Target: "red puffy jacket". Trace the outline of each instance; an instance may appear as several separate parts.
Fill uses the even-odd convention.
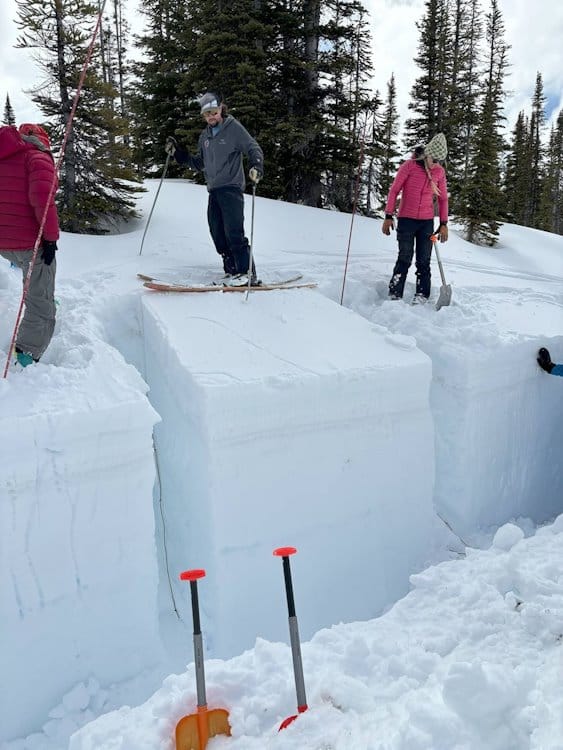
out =
[[[56,241],[59,237],[59,230],[57,210],[54,201],[54,196],[58,183],[56,179],[54,162],[51,153],[30,142],[26,142],[16,128],[11,126],[2,126],[0,130],[0,250],[4,251],[33,249],[54,179],[55,187],[47,212],[42,238],[51,241]],[[40,135],[39,140],[45,143],[45,138]]]

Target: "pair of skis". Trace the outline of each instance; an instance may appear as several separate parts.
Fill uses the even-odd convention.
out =
[[[248,287],[248,285],[238,286],[231,286],[227,284],[185,284],[177,282],[173,282],[139,273],[138,272],[137,277],[144,282],[143,286],[154,291],[184,293],[229,292],[247,292],[250,288],[250,291],[267,291],[300,288],[314,288],[318,284],[311,282],[299,283],[302,278],[301,273],[279,282],[262,283]]]

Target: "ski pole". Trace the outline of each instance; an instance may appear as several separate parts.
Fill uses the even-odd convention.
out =
[[[139,255],[141,255],[145,238],[152,216],[158,197],[164,179],[168,168],[171,156],[172,155],[168,154],[167,155],[163,171],[156,193],[145,227],[143,234],[140,248]]]
[[[293,662],[294,676],[296,689],[298,714],[287,717],[281,724],[278,731],[284,729],[296,719],[298,715],[305,712],[308,708],[306,698],[298,625],[295,608],[293,589],[290,566],[289,556],[294,554],[298,551],[293,547],[281,547],[273,551],[274,556],[282,557],[287,602],[289,618],[289,628]]]
[[[256,190],[256,183],[253,183],[252,190],[251,213],[251,232],[249,254],[248,284],[246,293],[245,298],[245,302],[248,298],[251,286],[252,275],[253,267],[253,243],[254,221],[255,198]]]
[[[365,136],[368,120],[366,116],[360,141],[360,146],[357,173],[355,183],[353,203],[352,214],[350,226],[347,251],[340,299],[340,305],[343,305],[345,286],[349,259],[352,234],[358,199],[359,187],[361,175],[361,170],[364,156],[365,140]]]

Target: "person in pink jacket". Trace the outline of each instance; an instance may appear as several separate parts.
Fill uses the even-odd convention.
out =
[[[385,209],[385,219],[382,226],[383,233],[388,236],[394,227],[394,214],[399,193],[401,197],[398,211],[397,236],[399,251],[398,256],[389,285],[389,298],[394,299],[402,299],[405,283],[414,253],[416,253],[416,284],[415,301],[425,301],[430,297],[431,283],[430,263],[432,247],[431,237],[434,231],[435,202],[437,202],[440,223],[438,232],[441,243],[448,240],[448,200],[446,176],[443,168],[437,161],[445,159],[447,152],[447,143],[444,135],[440,132],[425,146],[417,147],[410,158],[401,165],[390,188]]]
[[[59,225],[54,196],[58,184],[48,136],[44,129],[35,124],[23,124],[18,129],[13,126],[0,126],[0,255],[21,269],[25,280],[44,214],[45,220],[25,302],[25,312],[18,331],[16,343],[16,358],[23,367],[38,361],[48,346],[54,332],[56,311],[54,298],[56,265],[55,255],[59,233]]]

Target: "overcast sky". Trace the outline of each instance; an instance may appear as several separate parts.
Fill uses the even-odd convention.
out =
[[[537,70],[542,73],[545,93],[548,100],[548,116],[554,117],[563,106],[563,2],[558,0],[500,0],[499,4],[503,14],[506,30],[506,42],[512,46],[509,52],[510,74],[506,81],[506,88],[509,92],[506,102],[506,116],[511,130],[519,110],[529,111]],[[418,33],[415,23],[424,13],[424,0],[363,0],[371,14],[374,70],[374,86],[384,96],[390,75],[395,73],[399,110],[403,121],[406,116],[411,87],[420,72],[413,63],[418,41]],[[18,122],[38,120],[42,117],[25,91],[41,82],[40,73],[27,50],[14,49],[18,32],[15,24],[16,8],[15,0],[0,0],[0,105],[3,113],[5,98],[9,94]],[[137,0],[128,0],[131,13]],[[488,9],[488,0],[481,0],[482,7]]]

